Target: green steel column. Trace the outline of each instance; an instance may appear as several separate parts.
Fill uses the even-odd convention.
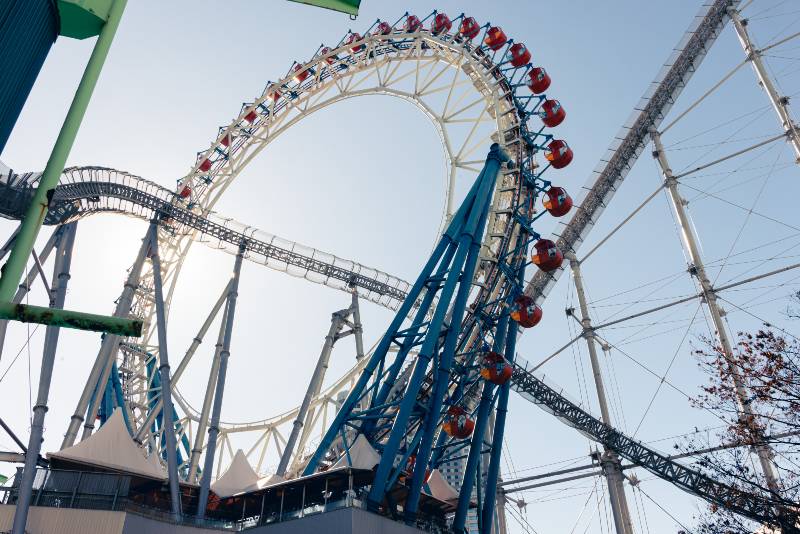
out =
[[[7,263],[0,270],[0,302],[10,302],[24,271],[32,248],[49,208],[49,200],[63,170],[109,50],[128,0],[114,0],[110,10],[108,18],[99,35],[83,75],[40,181],[39,185],[24,219],[21,224],[19,233]]]

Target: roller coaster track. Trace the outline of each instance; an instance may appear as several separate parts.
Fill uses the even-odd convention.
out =
[[[696,70],[729,18],[728,9],[739,5],[741,0],[715,0],[706,2],[648,90],[635,107],[631,116],[617,135],[584,188],[585,193],[573,215],[561,232],[556,244],[562,252],[576,252],[588,233],[610,201],[650,139],[649,128],[659,126],[672,105]],[[526,294],[534,298],[538,304],[542,302],[563,271],[563,267],[549,273],[538,271],[526,286]]]
[[[615,451],[621,456],[655,475],[688,492],[736,513],[759,522],[770,524],[784,522],[784,532],[799,532],[790,526],[797,524],[798,515],[787,512],[795,508],[797,504],[777,498],[767,498],[739,490],[718,481],[698,471],[683,465],[651,449],[604,423],[579,407],[527,370],[525,364],[515,363],[510,387],[519,393],[522,397],[554,415],[567,424],[593,440]],[[779,520],[776,514],[779,509],[785,515]]]
[[[280,240],[284,247],[274,244],[277,238],[209,212],[205,217],[186,208],[176,194],[154,183],[126,173],[101,167],[68,168],[53,197],[45,224],[62,224],[97,213],[115,212],[149,220],[157,216],[164,220],[164,227],[180,236],[195,230],[197,240],[231,245],[230,252],[235,253],[241,243],[245,243],[248,258],[276,269],[291,273],[313,273],[319,277],[315,281],[341,289],[353,286],[359,288],[361,297],[394,310],[405,297],[410,284],[401,279],[347,260],[287,241]],[[33,185],[40,175],[30,173],[23,176],[1,177],[0,216],[18,220],[23,216],[33,194]],[[306,253],[296,252],[301,247]]]

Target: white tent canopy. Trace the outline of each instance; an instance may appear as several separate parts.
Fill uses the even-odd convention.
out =
[[[106,422],[99,430],[86,439],[73,446],[55,453],[48,453],[47,457],[52,460],[60,460],[89,465],[160,480],[164,480],[168,477],[154,454],[147,459],[141,450],[133,440],[128,431],[121,411],[118,407]]]
[[[270,486],[281,483],[286,481],[286,479],[277,475],[278,474],[273,474],[261,478],[257,481],[254,487],[248,488],[248,491],[253,491],[263,489]]]
[[[243,492],[251,490],[256,488],[259,481],[259,476],[253,469],[249,463],[243,451],[238,449],[230,465],[223,475],[218,478],[211,486],[211,490],[220,497],[225,498]]]
[[[362,434],[359,434],[349,450],[349,454],[345,454],[330,468],[333,469],[340,467],[350,467],[371,470],[380,462],[381,458],[380,454],[376,451]]]
[[[427,482],[427,487],[433,497],[441,501],[450,502],[459,498],[459,494],[446,480],[438,469],[433,469],[431,472]]]

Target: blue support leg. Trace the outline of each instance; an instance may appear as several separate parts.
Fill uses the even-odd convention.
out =
[[[497,404],[494,433],[492,443],[482,514],[481,534],[491,534],[494,515],[497,486],[500,469],[501,454],[508,404],[511,383],[508,381],[500,387]],[[510,321],[507,335],[505,357],[507,361],[513,362],[515,358],[516,344],[518,333],[518,326],[516,322]],[[518,281],[521,286],[524,282],[525,263],[519,267]],[[523,249],[527,254],[527,248]]]
[[[471,212],[470,223],[462,234],[460,246],[466,250],[467,254],[457,294],[451,312],[450,326],[447,333],[428,410],[428,415],[425,419],[424,432],[417,455],[417,459],[405,508],[407,519],[412,520],[416,513],[435,435],[437,431],[445,393],[450,379],[450,375],[458,341],[461,333],[461,325],[472,286],[472,282],[479,258],[480,249],[493,189],[501,164],[499,151],[492,150],[484,168],[483,189]]]
[[[464,532],[469,507],[471,500],[473,484],[480,475],[479,470],[480,459],[483,452],[484,437],[488,426],[489,415],[493,405],[495,387],[490,381],[484,384],[476,420],[476,425],[473,433],[467,462],[465,469],[455,516],[453,522],[453,531],[457,533]],[[508,314],[504,314],[497,326],[494,351],[502,350],[502,346],[508,326],[509,318]]]

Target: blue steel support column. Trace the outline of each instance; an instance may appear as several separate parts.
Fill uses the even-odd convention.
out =
[[[59,326],[49,325],[46,329],[37,400],[33,410],[33,417],[28,445],[25,455],[25,461],[13,523],[13,534],[24,534],[26,527],[33,485],[43,437],[45,415],[48,410],[47,404],[54,365],[60,330]],[[51,308],[63,308],[70,274],[71,261],[77,223],[70,223],[58,239],[58,245],[51,288]]]
[[[395,359],[388,371],[373,402],[372,407],[380,406],[385,403],[409,352],[414,347],[414,340],[422,326],[428,311],[437,293],[429,287],[421,304],[412,321]],[[435,279],[443,278],[455,252],[454,247],[449,247],[443,257],[439,267],[433,277]],[[362,431],[368,435],[377,423],[377,419],[369,419],[362,425]]]
[[[441,239],[403,303],[370,359],[364,370],[323,437],[317,449],[304,470],[303,475],[309,475],[313,473],[339,433],[342,426],[361,396],[365,387],[390,347],[396,334],[428,280],[433,269],[439,262],[452,240],[451,236],[446,233]]]
[[[460,232],[463,225],[465,213],[470,209],[481,180],[476,180],[464,201],[452,218],[447,228],[402,304],[350,393],[344,402],[303,472],[303,476],[312,474],[333,443],[341,433],[342,428],[363,395],[365,388],[375,372],[383,362],[403,323],[424,289],[428,291],[423,299],[423,305],[417,313],[414,324],[420,324],[433,300],[434,289],[429,285],[438,277],[443,275],[454,253],[451,246]],[[399,355],[389,372],[396,376],[402,365],[402,360],[408,351]],[[387,385],[385,380],[378,397],[385,399],[388,394],[391,384]],[[441,266],[435,277],[430,276],[437,265]],[[379,402],[373,402],[373,406],[379,406]],[[365,427],[373,424],[368,422]],[[442,270],[441,265],[445,266]]]
[[[225,316],[225,333],[220,358],[213,408],[208,433],[208,439],[199,495],[197,514],[201,518],[205,516],[214,461],[224,391],[228,360],[230,353],[230,347],[242,261],[245,250],[245,243],[242,243],[236,257]],[[165,404],[164,409],[168,409]]]
[[[152,265],[157,321],[157,327],[160,364],[159,368],[161,388],[161,398],[163,406],[163,431],[165,438],[172,513],[176,521],[182,514],[177,466],[177,445],[175,437],[171,388],[170,368],[167,343],[166,320],[158,242],[157,225],[151,223],[150,234],[150,257]]]
[[[464,532],[473,486],[479,474],[478,469],[480,461],[491,408],[493,403],[495,387],[492,383],[487,381],[484,384],[475,425],[470,445],[469,453],[465,469],[455,516],[453,522],[453,531],[457,533]],[[500,351],[505,340],[509,321],[509,314],[504,314],[498,322],[493,350]]]
[[[417,452],[415,466],[405,507],[407,520],[412,520],[416,513],[434,438],[439,424],[440,415],[461,330],[461,326],[479,257],[481,244],[492,195],[492,190],[497,178],[503,156],[498,146],[493,145],[484,167],[482,189],[473,206],[468,224],[462,231],[459,241],[459,255],[463,249],[466,254],[463,270],[460,274],[460,282],[451,313],[450,326],[446,335],[424,424],[424,433]]]
[[[379,505],[383,500],[391,472],[402,441],[406,438],[409,419],[418,402],[417,397],[427,372],[428,365],[434,357],[445,320],[458,285],[461,280],[471,243],[490,197],[492,181],[484,181],[488,169],[484,168],[477,180],[479,185],[473,198],[466,198],[463,205],[470,205],[460,216],[466,220],[460,232],[458,243],[451,243],[457,250],[433,316],[427,330],[426,336],[418,356],[413,372],[397,414],[388,440],[384,447],[381,460],[367,499],[373,506]],[[499,151],[499,145],[492,144],[492,152]],[[464,284],[471,284],[471,280],[464,280]],[[456,329],[460,329],[460,324],[452,326]],[[485,187],[484,183],[489,183],[489,187]]]
[[[481,534],[491,534],[495,509],[495,503],[500,466],[501,454],[511,381],[511,379],[500,387],[497,404],[494,432],[491,451],[482,513]],[[508,325],[505,355],[506,360],[513,363],[515,357],[516,343],[518,335],[518,324],[511,320]],[[525,263],[523,262],[518,270],[518,282],[520,287],[524,287],[524,281]],[[527,245],[522,250],[523,255],[527,257]]]

